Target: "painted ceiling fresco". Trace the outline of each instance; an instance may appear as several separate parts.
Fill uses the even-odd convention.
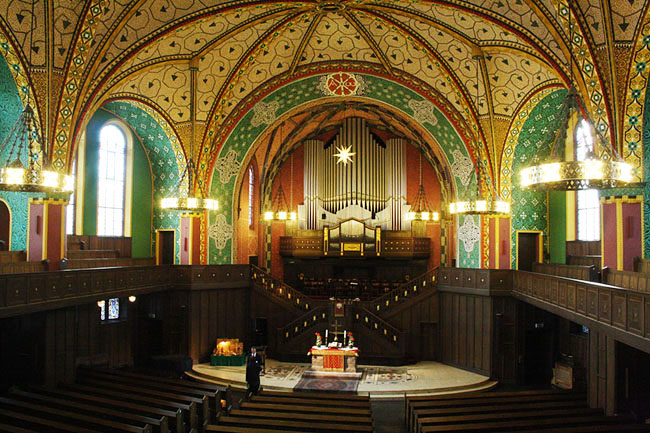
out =
[[[437,100],[460,135],[473,159],[489,160],[491,178],[501,191],[512,165],[511,132],[523,108],[530,112],[530,100],[547,89],[567,86],[571,75],[568,53],[573,52],[573,80],[601,134],[614,140],[620,152],[636,166],[643,159],[640,128],[646,84],[650,25],[646,12],[647,0],[574,0],[569,8],[568,0],[450,0],[426,1],[404,0],[223,1],[193,0],[69,0],[35,1],[33,9],[31,0],[0,1],[0,33],[6,42],[1,55],[21,60],[13,78],[28,75],[44,122],[53,162],[60,169],[67,168],[73,145],[89,116],[108,100],[135,99],[159,112],[175,129],[183,132],[194,117],[197,123],[196,144],[203,170],[198,182],[208,183],[220,151],[234,125],[272,89],[308,76],[348,69],[404,83],[432,101]],[[181,145],[188,149],[191,134],[180,134]],[[47,94],[54,103],[46,104]]]

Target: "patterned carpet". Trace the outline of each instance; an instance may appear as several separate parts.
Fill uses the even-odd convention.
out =
[[[409,371],[405,368],[375,367],[367,367],[359,369],[363,372],[362,382],[368,384],[395,384],[413,381],[417,379],[417,376],[407,372]]]
[[[296,391],[313,391],[324,392],[347,393],[356,393],[360,380],[352,378],[338,377],[329,376],[325,377],[311,373],[310,371],[305,371],[297,385],[293,389]]]

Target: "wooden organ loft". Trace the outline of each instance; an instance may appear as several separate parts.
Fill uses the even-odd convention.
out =
[[[294,206],[290,211],[296,212],[297,220],[282,222],[284,234],[271,237],[281,258],[271,265],[272,274],[302,287],[303,279],[325,281],[335,279],[343,280],[344,284],[357,280],[378,281],[389,286],[425,272],[440,264],[440,222],[409,221],[406,217],[422,184],[435,212],[440,210],[440,181],[428,161],[418,170],[409,169],[407,161],[427,161],[421,155],[421,150],[407,140],[375,128],[362,118],[351,117],[343,120],[337,129],[307,139],[289,155],[273,181],[273,198],[278,188],[290,192]],[[341,162],[336,156],[344,148],[351,153],[351,161]],[[300,172],[294,171],[295,156],[304,159]],[[296,183],[303,187],[294,192]],[[290,176],[284,175],[290,166]]]

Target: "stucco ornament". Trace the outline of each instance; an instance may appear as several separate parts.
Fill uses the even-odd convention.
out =
[[[468,253],[472,252],[474,249],[475,243],[480,240],[480,229],[475,223],[473,216],[465,216],[463,224],[459,229],[458,234],[459,239],[463,242],[465,251]]]
[[[225,248],[228,240],[232,239],[233,235],[233,227],[229,225],[224,214],[220,214],[216,216],[216,220],[214,224],[210,225],[208,229],[208,234],[209,238],[214,240],[217,249],[221,250]]]
[[[216,161],[215,168],[216,171],[219,172],[219,177],[220,181],[224,184],[228,182],[232,177],[237,175],[240,169],[241,164],[238,160],[238,153],[234,150],[230,150],[226,155],[220,158]]]
[[[266,103],[260,100],[253,108],[254,115],[251,121],[251,125],[255,127],[262,125],[267,125],[271,124],[275,121],[276,117],[276,111],[280,108],[280,103],[277,101],[273,101]]]
[[[423,125],[426,121],[432,126],[437,125],[438,121],[435,112],[434,105],[430,101],[426,100],[422,100],[418,101],[414,99],[411,99],[408,104],[409,108],[413,110],[414,114],[413,115],[414,119]]]

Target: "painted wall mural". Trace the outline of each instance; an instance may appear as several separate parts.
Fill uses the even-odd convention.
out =
[[[479,268],[480,264],[480,248],[481,242],[480,217],[477,215],[465,215],[458,217],[457,238],[458,236],[458,267],[465,268]]]
[[[220,150],[217,161],[213,169],[210,188],[210,196],[218,198],[220,206],[219,214],[224,216],[225,220],[220,217],[221,227],[225,223],[232,227],[232,215],[235,177],[233,174],[240,166],[251,146],[267,127],[263,122],[253,121],[256,115],[255,110],[249,110],[239,121]],[[279,117],[296,106],[322,98],[323,94],[320,87],[321,74],[294,81],[274,91],[262,99],[264,107],[276,108],[275,117]],[[414,117],[413,102],[426,100],[421,95],[401,84],[381,77],[357,74],[365,82],[364,97],[380,101]],[[423,125],[439,143],[450,164],[454,164],[455,158],[470,157],[465,145],[454,127],[441,111],[435,108],[435,121],[428,120]],[[232,263],[232,235],[224,242],[220,234],[218,246],[214,236],[210,237],[208,263]],[[463,195],[465,187],[459,178],[455,178],[457,190]],[[217,222],[217,213],[211,213],[208,226],[214,227]]]
[[[547,248],[548,236],[547,201],[547,192],[523,190],[519,187],[519,180],[518,173],[523,168],[543,161],[550,155],[552,141],[549,137],[554,137],[557,126],[557,118],[558,110],[567,92],[564,88],[555,91],[542,99],[531,111],[529,116],[523,125],[514,153],[512,175],[512,199],[511,203],[512,215],[511,229],[512,243],[512,268],[516,269],[517,239],[517,230],[539,230],[543,231],[544,252]],[[549,135],[549,131],[553,131],[553,135]]]

